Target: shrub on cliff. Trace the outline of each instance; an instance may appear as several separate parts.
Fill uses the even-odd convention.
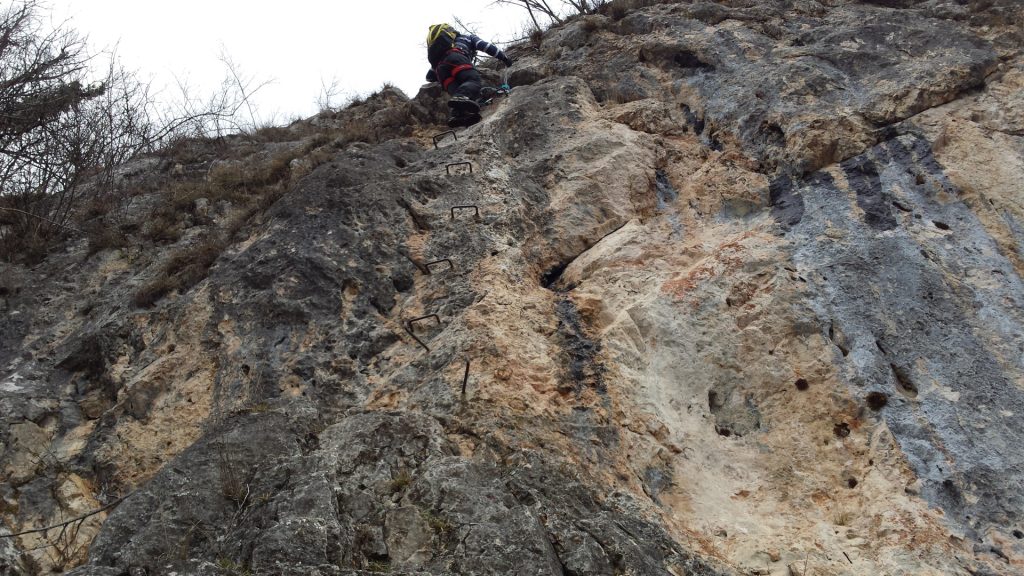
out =
[[[44,5],[37,0],[21,0],[0,9],[0,216],[0,257],[10,260],[34,261],[43,257],[50,242],[64,231],[77,230],[72,224],[78,210],[99,195],[110,193],[118,167],[139,154],[181,136],[206,134],[212,127],[223,128],[247,98],[246,86],[230,87],[201,104],[185,93],[184,104],[175,108],[157,107],[150,93],[150,87],[119,65],[112,54],[105,62],[90,53],[84,39],[74,30],[64,27],[50,29]]]

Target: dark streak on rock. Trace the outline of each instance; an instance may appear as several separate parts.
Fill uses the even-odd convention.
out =
[[[898,224],[890,209],[882,190],[879,172],[874,161],[862,156],[845,162],[841,165],[850,186],[856,194],[858,206],[864,211],[864,222],[874,229],[883,231],[895,228]]]
[[[562,349],[562,355],[564,371],[563,386],[579,394],[584,388],[591,388],[602,394],[606,393],[604,378],[606,369],[599,357],[602,349],[601,343],[588,335],[582,317],[570,297],[565,297],[556,304],[556,313],[559,319],[557,332],[559,345]]]
[[[695,133],[699,136],[703,133],[705,126],[704,120],[696,115],[688,105],[683,104],[681,107],[683,113],[689,125],[693,127]]]
[[[803,199],[796,192],[797,186],[789,175],[782,175],[773,180],[770,184],[769,189],[772,214],[779,223],[788,228],[796,225],[802,220],[805,209]]]

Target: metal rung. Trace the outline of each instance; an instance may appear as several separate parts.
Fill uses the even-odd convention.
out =
[[[431,352],[430,348],[421,340],[415,335],[408,325],[403,324],[403,328],[408,334],[411,337],[421,346],[425,349],[428,353]]]
[[[443,132],[433,136],[432,138],[435,149],[439,148],[438,144],[445,136],[450,135],[457,141],[458,139],[456,132],[453,130],[448,130],[450,131]]]
[[[452,168],[457,168],[463,166],[469,167],[469,173],[472,174],[473,172],[473,165],[469,162],[458,162],[456,163],[450,163],[446,165],[446,172],[448,175],[452,175]]]
[[[456,210],[465,210],[472,209],[475,211],[474,218],[480,218],[480,212],[478,206],[474,205],[459,205],[451,207],[451,218],[454,219]]]
[[[441,325],[441,320],[437,314],[429,314],[424,316],[418,317],[407,321],[404,326],[407,332],[413,339],[427,350],[427,352],[430,352],[430,348],[414,334],[414,323],[431,318],[435,319],[437,325]]]
[[[450,259],[447,258],[443,259],[437,260],[429,262],[424,265],[428,273],[431,273],[430,267],[438,264],[447,263],[449,267],[448,269],[450,270],[454,269],[454,264]]]
[[[466,359],[465,373],[462,385],[461,394],[462,397],[465,398],[469,376],[470,366],[470,360]]]

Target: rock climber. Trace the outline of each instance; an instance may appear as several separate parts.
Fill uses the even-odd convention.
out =
[[[430,25],[427,39],[428,59],[432,68],[427,75],[428,82],[440,82],[444,88],[451,96],[448,105],[451,110],[448,125],[454,127],[469,126],[481,121],[479,101],[482,85],[481,75],[472,65],[478,50],[483,51],[490,56],[499,60],[507,66],[511,66],[512,60],[500,49],[472,34],[461,34],[447,23]]]

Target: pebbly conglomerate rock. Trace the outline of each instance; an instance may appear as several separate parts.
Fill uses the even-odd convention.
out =
[[[427,87],[413,101],[390,89],[347,110],[294,125],[275,143],[232,142],[195,151],[185,160],[141,159],[128,183],[159,182],[125,210],[127,235],[163,197],[158,188],[215,180],[234,166],[268,166],[287,154],[288,186],[234,229],[238,199],[196,201],[182,236],[163,246],[91,250],[75,241],[34,269],[4,265],[0,330],[0,517],[12,533],[52,524],[114,504],[74,526],[0,541],[0,573],[70,570],[79,575],[192,574],[1023,574],[1024,284],[1024,9],[1015,1],[664,2],[579,18],[514,51],[513,93],[487,111],[483,123],[433,144],[440,92]],[[222,248],[199,281],[148,301],[138,297],[180,253],[211,245]],[[208,240],[223,228],[237,231],[220,244]]]

